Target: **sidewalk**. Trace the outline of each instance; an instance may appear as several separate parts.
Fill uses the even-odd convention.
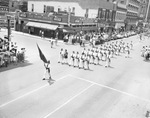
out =
[[[11,30],[13,36],[13,33],[26,36],[35,38],[42,39],[48,41],[52,41],[50,40],[55,41],[55,39],[47,38],[42,38],[39,36],[32,35],[27,33],[19,32],[20,31]],[[7,29],[2,28],[0,32],[5,32],[4,36],[5,35],[7,35]],[[63,40],[58,40],[59,43],[63,43]]]
[[[26,33],[16,31],[12,31],[12,32],[20,35],[24,35],[30,37],[42,39],[48,41],[52,41],[50,40],[55,41],[55,39],[49,38],[42,38],[39,36],[37,36]],[[58,40],[59,43],[63,43],[63,41],[62,40]]]

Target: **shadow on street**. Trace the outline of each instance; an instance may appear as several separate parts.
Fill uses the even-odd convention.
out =
[[[0,68],[0,72],[2,72],[13,69],[21,67],[25,67],[33,64],[31,63],[30,63],[27,61],[19,63],[16,64],[12,63],[7,66],[9,67],[2,67]]]

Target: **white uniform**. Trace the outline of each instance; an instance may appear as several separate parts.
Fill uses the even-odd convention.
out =
[[[70,65],[75,66],[74,64],[76,55],[73,53],[72,52],[70,59],[69,67],[70,66],[72,66]]]
[[[60,51],[59,56],[58,63],[64,63],[64,51],[62,51],[64,50]]]
[[[89,64],[90,58],[91,57],[87,56],[85,58],[85,64],[84,65],[85,69],[89,69]]]
[[[110,67],[111,59],[110,60],[110,56],[109,54],[106,58],[106,62],[105,67]]]
[[[75,66],[79,67],[80,57],[80,55],[78,54],[76,54],[75,61]]]
[[[50,64],[47,65],[46,63],[45,68],[46,68],[43,76],[43,79],[51,79],[50,68]]]
[[[85,59],[85,55],[81,55],[80,58],[79,68],[84,68]]]

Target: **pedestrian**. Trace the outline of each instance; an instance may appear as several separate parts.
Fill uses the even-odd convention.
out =
[[[63,64],[64,58],[64,52],[62,47],[61,50],[59,54],[59,56],[58,63],[59,63]]]
[[[139,36],[140,41],[142,41],[142,33],[140,33]]]
[[[51,48],[53,48],[54,42],[53,40],[50,40]]]
[[[52,79],[50,71],[50,61],[49,59],[47,63],[44,63],[44,65],[45,69],[46,69],[44,73],[43,80],[48,80],[48,83],[51,85],[51,81],[52,82],[56,81]],[[48,79],[47,78],[48,75]]]

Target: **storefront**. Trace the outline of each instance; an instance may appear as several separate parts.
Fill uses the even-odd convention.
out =
[[[45,14],[35,13],[30,13],[26,12],[28,13],[21,13],[20,12],[19,17],[16,21],[16,25],[17,29],[15,30],[19,31],[29,33],[31,34],[41,36],[40,31],[42,31],[44,32],[44,36],[47,37],[51,38],[55,38],[57,32],[58,34],[58,36],[61,40],[63,36],[63,32],[66,33],[73,33],[83,31],[85,32],[98,31],[98,24],[96,19],[91,19],[80,17],[74,16],[70,16],[70,21],[68,21],[68,15],[49,15],[49,16]],[[102,22],[101,24],[103,24]]]

